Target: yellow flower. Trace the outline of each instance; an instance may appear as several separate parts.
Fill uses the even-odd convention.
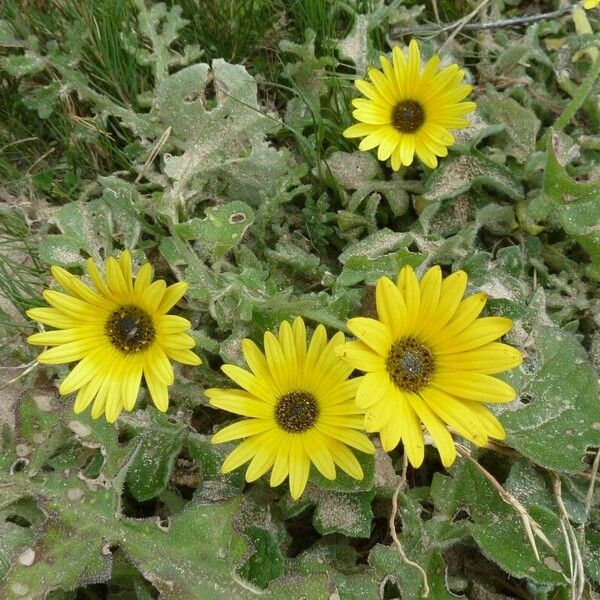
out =
[[[243,341],[242,350],[251,373],[235,365],[226,364],[222,368],[223,372],[244,389],[210,389],[205,392],[213,406],[247,417],[219,431],[212,439],[213,444],[245,438],[227,457],[222,467],[224,474],[251,460],[246,472],[246,481],[254,481],[272,468],[269,485],[278,487],[288,476],[292,499],[298,499],[306,488],[311,462],[325,478],[336,479],[336,465],[358,481],[363,478],[362,467],[348,446],[370,454],[375,451],[367,436],[357,430],[362,428],[364,412],[356,407],[354,400],[359,379],[347,379],[353,369],[336,356],[334,349],[344,342],[344,334],[338,333],[328,342],[325,329],[321,324],[317,327],[307,348],[305,323],[297,317],[291,326],[288,322],[281,322],[278,338],[270,332],[264,334],[265,355],[249,338]]]
[[[366,98],[353,99],[353,104],[356,108],[352,115],[360,122],[345,130],[343,135],[348,138],[364,137],[359,146],[360,151],[366,151],[378,146],[378,159],[384,161],[391,157],[392,170],[398,170],[401,164],[407,166],[411,164],[415,153],[430,169],[437,166],[437,156],[447,156],[447,147],[455,143],[455,139],[448,130],[467,127],[470,123],[464,116],[477,108],[474,102],[461,102],[472,91],[472,86],[461,84],[465,73],[455,63],[438,72],[440,57],[436,54],[429,60],[422,72],[419,48],[416,40],[411,40],[406,58],[398,47],[393,47],[392,64],[383,56],[379,56],[383,72],[372,67],[368,72],[371,83],[361,80],[355,82],[356,87]]]
[[[488,437],[504,440],[505,432],[497,418],[483,406],[482,402],[511,402],[515,397],[515,391],[507,384],[491,375],[510,369],[520,364],[522,357],[519,351],[508,345],[494,341],[511,329],[512,320],[502,317],[478,318],[486,302],[486,294],[480,293],[462,299],[467,283],[467,275],[459,270],[443,280],[438,266],[429,269],[419,282],[412,268],[404,266],[395,285],[388,277],[379,278],[376,288],[376,300],[378,320],[360,317],[348,320],[348,328],[360,339],[337,347],[337,353],[352,366],[366,372],[357,391],[356,405],[365,411],[364,425],[367,432],[379,432],[384,450],[390,451],[402,440],[409,460],[415,468],[421,465],[424,455],[423,423],[437,447],[444,467],[451,465],[456,457],[456,449],[446,426],[477,445],[486,445]]]
[[[600,4],[600,0],[585,0],[583,4],[584,8],[590,10],[588,9],[592,9],[596,7]]]
[[[96,289],[92,289],[64,269],[57,266],[51,266],[52,275],[67,293],[47,289],[42,294],[51,307],[30,309],[26,312],[30,318],[57,329],[28,337],[30,345],[55,346],[38,355],[39,363],[58,364],[79,361],[61,384],[59,390],[63,396],[78,391],[74,407],[75,413],[81,413],[93,400],[92,417],[97,418],[103,414],[110,423],[115,421],[123,409],[131,411],[135,404],[143,374],[152,399],[157,408],[164,412],[168,407],[168,386],[173,383],[174,377],[170,359],[189,365],[198,365],[202,361],[190,350],[196,343],[186,332],[192,324],[182,317],[166,314],[181,298],[188,288],[183,281],[167,287],[163,280],[153,281],[153,269],[147,262],[140,269],[133,284],[131,256],[127,250],[121,254],[119,261],[111,256],[106,262],[106,282],[91,258],[87,262],[88,273]]]

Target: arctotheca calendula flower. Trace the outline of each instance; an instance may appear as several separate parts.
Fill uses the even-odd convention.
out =
[[[600,4],[600,0],[585,0],[583,4],[584,8],[590,10],[588,9],[592,9],[596,7]]]
[[[411,165],[415,153],[425,165],[434,169],[437,165],[437,156],[443,157],[448,154],[447,147],[456,142],[449,130],[467,127],[469,123],[465,116],[476,108],[476,103],[463,101],[472,90],[472,86],[461,83],[465,73],[455,63],[439,70],[440,57],[434,54],[421,71],[421,58],[417,42],[413,39],[410,43],[406,57],[398,47],[393,47],[391,64],[385,56],[380,56],[381,70],[370,68],[367,73],[371,81],[357,80],[354,84],[365,97],[352,100],[355,108],[352,115],[360,122],[346,129],[342,135],[349,138],[364,137],[359,146],[362,152],[378,147],[378,159],[384,161],[391,157],[391,168],[396,171],[403,165]]]
[[[188,283],[182,282],[167,286],[164,280],[153,281],[153,270],[150,264],[144,264],[132,283],[132,263],[130,254],[126,249],[117,260],[111,256],[106,262],[106,281],[91,258],[87,262],[88,274],[96,289],[90,287],[61,267],[51,266],[52,275],[66,293],[47,289],[42,294],[51,307],[30,309],[26,312],[30,318],[57,329],[29,336],[28,342],[35,345],[54,346],[38,355],[39,363],[58,364],[79,361],[60,385],[59,392],[64,395],[78,391],[74,407],[76,413],[82,412],[93,402],[91,414],[94,419],[105,413],[108,422],[114,422],[123,409],[131,411],[135,404],[143,374],[148,389],[156,407],[163,412],[168,408],[168,386],[173,383],[174,377],[170,359],[189,365],[198,365],[201,361],[191,350],[196,342],[186,333],[192,324],[182,317],[167,314],[186,292]]]
[[[246,474],[246,481],[254,481],[271,469],[270,486],[279,486],[288,476],[291,498],[298,499],[306,488],[311,462],[325,478],[336,479],[336,465],[357,480],[363,479],[363,469],[348,445],[365,453],[374,453],[374,447],[367,437],[358,430],[362,428],[364,411],[358,409],[354,401],[359,379],[348,379],[353,368],[339,359],[333,350],[344,343],[344,334],[336,333],[329,342],[323,325],[317,327],[307,348],[305,323],[297,317],[291,326],[288,322],[281,323],[277,337],[271,332],[264,333],[264,353],[249,339],[243,340],[242,351],[251,372],[231,364],[223,365],[222,371],[244,389],[209,389],[205,391],[211,405],[248,418],[225,427],[212,438],[213,444],[246,438],[227,456],[222,467],[222,472],[227,473],[250,461]]]
[[[340,345],[335,351],[352,366],[366,372],[357,390],[356,405],[365,411],[364,425],[367,432],[379,432],[384,450],[390,451],[402,440],[409,460],[414,467],[420,467],[424,457],[423,423],[438,448],[444,467],[451,465],[456,457],[456,450],[447,426],[480,447],[487,443],[488,438],[504,439],[505,431],[496,417],[484,406],[482,402],[511,402],[515,397],[515,391],[506,383],[491,376],[519,365],[522,359],[521,353],[513,347],[496,341],[512,327],[512,320],[497,316],[478,318],[486,302],[486,294],[478,293],[463,299],[468,275],[459,270],[443,280],[440,268],[436,266],[428,270],[419,282],[413,268],[403,267],[395,284],[387,277],[379,278],[376,287],[377,319],[359,317],[348,320],[348,327],[359,340]]]

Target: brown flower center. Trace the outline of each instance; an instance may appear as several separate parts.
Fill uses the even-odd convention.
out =
[[[316,422],[319,412],[316,400],[312,394],[304,391],[293,391],[286,394],[280,398],[275,409],[275,418],[280,427],[284,430],[290,433],[300,433],[305,431],[312,427]]]
[[[156,334],[151,316],[142,309],[134,305],[126,305],[118,308],[111,313],[105,324],[105,332],[108,337],[115,348],[127,354],[139,352],[146,349],[154,341]]]
[[[386,359],[386,365],[391,381],[400,389],[407,391],[415,392],[426,386],[430,381],[435,369],[435,362],[429,349],[412,338],[404,338],[393,343]]]
[[[425,122],[425,113],[421,104],[413,100],[403,100],[394,106],[392,113],[392,123],[395,128],[402,133],[416,133]]]

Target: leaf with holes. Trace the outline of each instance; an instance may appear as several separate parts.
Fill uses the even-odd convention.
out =
[[[236,201],[221,206],[208,208],[205,219],[194,219],[174,226],[172,230],[185,240],[195,240],[212,254],[214,260],[218,260],[240,243],[245,232],[254,222],[254,210],[244,202]]]
[[[598,401],[600,391],[596,373],[588,361],[586,352],[574,335],[553,327],[545,326],[535,333],[535,347],[528,361],[533,372],[523,374],[520,390],[521,398],[528,398],[528,404],[508,405],[500,417],[508,433],[506,443],[537,463],[547,468],[564,472],[575,473],[583,468],[582,460],[587,447],[600,445],[600,412]],[[556,452],[556,440],[561,440],[561,452]]]
[[[262,195],[276,193],[279,180],[287,170],[287,160],[284,153],[274,149],[265,140],[265,136],[278,127],[277,121],[263,113],[258,103],[256,82],[243,66],[229,64],[220,59],[212,62],[212,68],[205,64],[196,64],[185,68],[159,82],[149,118],[171,131],[170,142],[177,148],[177,153],[164,152],[164,170],[174,183],[166,192],[169,203],[176,204],[191,198],[197,201],[199,192],[208,184],[215,189],[224,185],[235,191],[231,196],[243,201],[258,204]]]
[[[461,510],[468,514],[470,520],[462,522],[473,537],[485,556],[497,563],[502,569],[516,577],[530,579],[540,584],[561,585],[565,583],[565,574],[569,572],[568,560],[558,516],[551,510],[538,506],[530,507],[529,513],[549,539],[554,549],[549,548],[537,537],[536,541],[541,561],[537,560],[528,538],[522,521],[515,508],[502,500],[497,491],[473,465],[461,459],[451,468],[449,476],[435,473],[430,492],[437,512],[451,521]]]

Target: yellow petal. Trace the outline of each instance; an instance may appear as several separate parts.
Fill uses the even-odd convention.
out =
[[[137,296],[142,296],[145,291],[152,281],[153,275],[153,268],[149,263],[145,263],[139,270],[137,276],[135,280],[134,289]]]
[[[334,462],[328,447],[324,439],[317,433],[313,431],[306,432],[303,436],[303,443],[305,451],[311,461],[325,478],[332,480],[336,478],[336,471]]]
[[[387,356],[392,343],[392,339],[389,329],[382,323],[374,319],[362,317],[359,317],[348,320],[347,325],[349,330],[366,345],[383,357]]]
[[[461,333],[449,339],[438,342],[434,337],[430,342],[435,354],[454,354],[471,350],[487,344],[499,338],[507,332],[512,326],[512,320],[504,317],[484,317],[477,320]]]
[[[259,400],[254,396],[248,392],[240,390],[231,389],[210,399],[211,406],[234,413],[248,417],[269,418],[273,418],[273,406]]]
[[[289,482],[290,492],[292,499],[297,500],[301,496],[305,489],[308,479],[310,465],[310,461],[303,447],[301,439],[295,438],[290,445],[289,466]]]
[[[167,412],[169,402],[168,399],[168,392],[167,385],[160,380],[153,371],[149,371],[145,369],[144,372],[144,377],[153,402],[157,409],[162,412]]]
[[[247,371],[235,365],[224,364],[220,369],[236,383],[254,395],[262,400],[274,403],[276,399],[276,390],[271,387]]]
[[[121,254],[118,263],[122,273],[126,288],[130,293],[133,289],[132,282],[132,264],[131,255],[128,249],[125,249]]]
[[[489,375],[499,373],[514,368],[521,364],[523,358],[521,352],[515,348],[506,344],[493,342],[474,350],[452,354],[447,354],[436,357],[436,370],[440,372],[467,371],[475,371]]]
[[[336,464],[353,478],[358,480],[362,480],[364,476],[362,468],[355,455],[343,444],[334,440],[327,440],[327,444],[333,459]]]
[[[176,315],[163,315],[156,318],[156,322],[159,335],[168,335],[177,333],[181,333],[190,329],[192,324],[188,320]]]
[[[367,373],[362,379],[359,385],[356,396],[356,405],[361,409],[365,409],[370,407],[382,400],[393,392],[390,388],[390,384],[389,377],[386,371],[381,370],[376,372]]]
[[[102,329],[99,329],[98,326],[85,326],[81,327],[76,327],[69,329],[56,330],[33,334],[27,338],[27,343],[34,345],[39,345],[48,346],[59,345],[68,343],[91,337],[101,337],[103,334]]]
[[[114,299],[114,295],[109,288],[105,282],[98,268],[92,259],[88,258],[86,262],[86,266],[90,277],[96,288],[101,295],[107,298]]]
[[[223,473],[228,473],[249,461],[253,457],[257,450],[256,436],[243,441],[235,448],[231,452],[224,461],[221,469]]]
[[[456,271],[442,281],[439,301],[431,316],[431,320],[427,323],[422,323],[423,327],[421,337],[422,341],[429,341],[435,339],[435,334],[443,328],[450,320],[454,315],[462,299],[467,283],[467,274],[463,271]]]
[[[166,283],[162,280],[157,280],[148,286],[143,295],[143,300],[146,310],[152,314],[153,313],[157,312],[158,308],[162,301],[166,290]]]
[[[380,371],[385,369],[385,363],[383,357],[370,350],[366,345],[361,342],[355,341],[353,342],[347,342],[341,345],[336,348],[336,354],[342,359],[355,368],[360,370],[369,372],[376,371]]]
[[[158,307],[157,311],[162,314],[167,313],[183,297],[187,290],[188,286],[187,282],[179,282],[166,288],[162,299]]]
[[[113,294],[121,299],[127,298],[130,296],[129,292],[129,288],[123,276],[123,272],[119,264],[115,258],[111,256],[106,261],[105,265],[107,282],[110,289]]]
[[[277,448],[270,445],[262,445],[257,451],[250,463],[247,469],[245,478],[247,482],[251,482],[256,480],[263,475],[273,466],[276,456]]]
[[[169,359],[174,360],[183,364],[195,366],[202,364],[201,359],[195,354],[188,349],[182,349],[166,348],[165,352]]]
[[[405,304],[401,293],[397,286],[387,277],[380,277],[376,285],[376,299],[377,311],[379,319],[389,330],[392,339],[397,339],[403,335],[406,329],[407,323],[407,313]]]
[[[285,480],[289,473],[289,456],[292,436],[284,436],[280,444],[275,460],[271,474],[270,481],[270,486],[275,487],[281,484]]]
[[[69,394],[80,388],[95,376],[101,370],[102,364],[102,358],[107,352],[106,348],[102,347],[93,351],[80,361],[71,371],[59,387],[59,394],[64,395]]]
[[[172,385],[174,381],[174,375],[172,367],[165,353],[161,347],[154,343],[146,352],[146,357],[144,368],[144,372],[152,372],[156,379],[162,383],[168,385]]]
[[[401,439],[402,433],[402,424],[398,415],[394,415],[383,428],[379,431],[382,447],[385,452],[389,452],[397,447]]]
[[[482,373],[472,372],[450,372],[435,374],[431,383],[441,390],[449,394],[470,400],[481,402],[495,402],[500,403],[509,402],[515,399],[516,393],[514,389],[506,383],[494,377]]]
[[[77,318],[73,316],[68,316],[53,308],[41,307],[27,310],[26,313],[29,318],[50,326],[62,329],[74,329],[81,325],[81,321]]]
[[[435,341],[438,343],[456,336],[463,331],[474,322],[482,311],[487,301],[487,295],[484,293],[477,293],[461,301],[457,309],[453,318],[436,334]]]
[[[405,397],[399,404],[399,418],[402,430],[402,438],[405,451],[409,461],[414,468],[420,467],[424,458],[424,440],[420,422],[408,399]]]
[[[427,323],[431,322],[434,314],[438,306],[442,284],[442,275],[440,266],[436,265],[427,270],[427,271],[421,279],[419,283],[420,291],[420,307],[418,321],[421,323]]]
[[[142,366],[140,361],[134,360],[132,364],[123,377],[122,384],[122,395],[124,408],[128,411],[133,410],[138,394],[141,382],[142,371]]]
[[[79,390],[75,400],[74,409],[73,409],[76,415],[84,411],[94,399],[103,381],[103,375],[98,374],[90,381],[81,387]]]
[[[67,291],[71,293],[74,296],[84,301],[101,307],[105,307],[110,304],[105,298],[95,292],[73,275],[61,267],[55,266],[51,266],[51,272],[56,281]]]
[[[96,337],[94,338],[88,338],[60,345],[43,352],[37,358],[38,362],[46,364],[59,364],[71,362],[79,360],[96,348],[106,344],[105,337]]]
[[[417,319],[420,307],[420,293],[419,282],[413,269],[409,266],[405,266],[401,270],[398,277],[397,285],[403,297],[406,308],[406,318],[409,323],[414,323]]]
[[[417,394],[408,393],[407,397],[418,417],[422,421],[432,438],[438,450],[443,466],[447,468],[452,465],[456,458],[456,449],[452,438],[445,425],[442,421]]]
[[[219,431],[210,439],[213,444],[228,442],[242,438],[251,437],[271,430],[275,427],[273,421],[262,419],[245,419],[232,424],[225,427]]]
[[[373,445],[369,439],[362,433],[352,429],[340,427],[335,427],[319,421],[316,425],[316,429],[322,433],[347,445],[366,453],[374,453],[375,450]]]
[[[66,315],[78,319],[88,319],[96,315],[97,308],[90,304],[72,296],[61,293],[54,290],[44,290],[42,294],[44,298],[50,305]]]
[[[306,327],[302,318],[297,317],[292,324],[292,329],[299,367],[299,369],[302,369],[306,361],[307,349]]]
[[[420,391],[421,396],[435,414],[457,432],[461,436],[477,445],[482,446],[487,443],[487,436],[486,429],[467,407],[465,403],[451,396],[432,387],[428,387]]]

